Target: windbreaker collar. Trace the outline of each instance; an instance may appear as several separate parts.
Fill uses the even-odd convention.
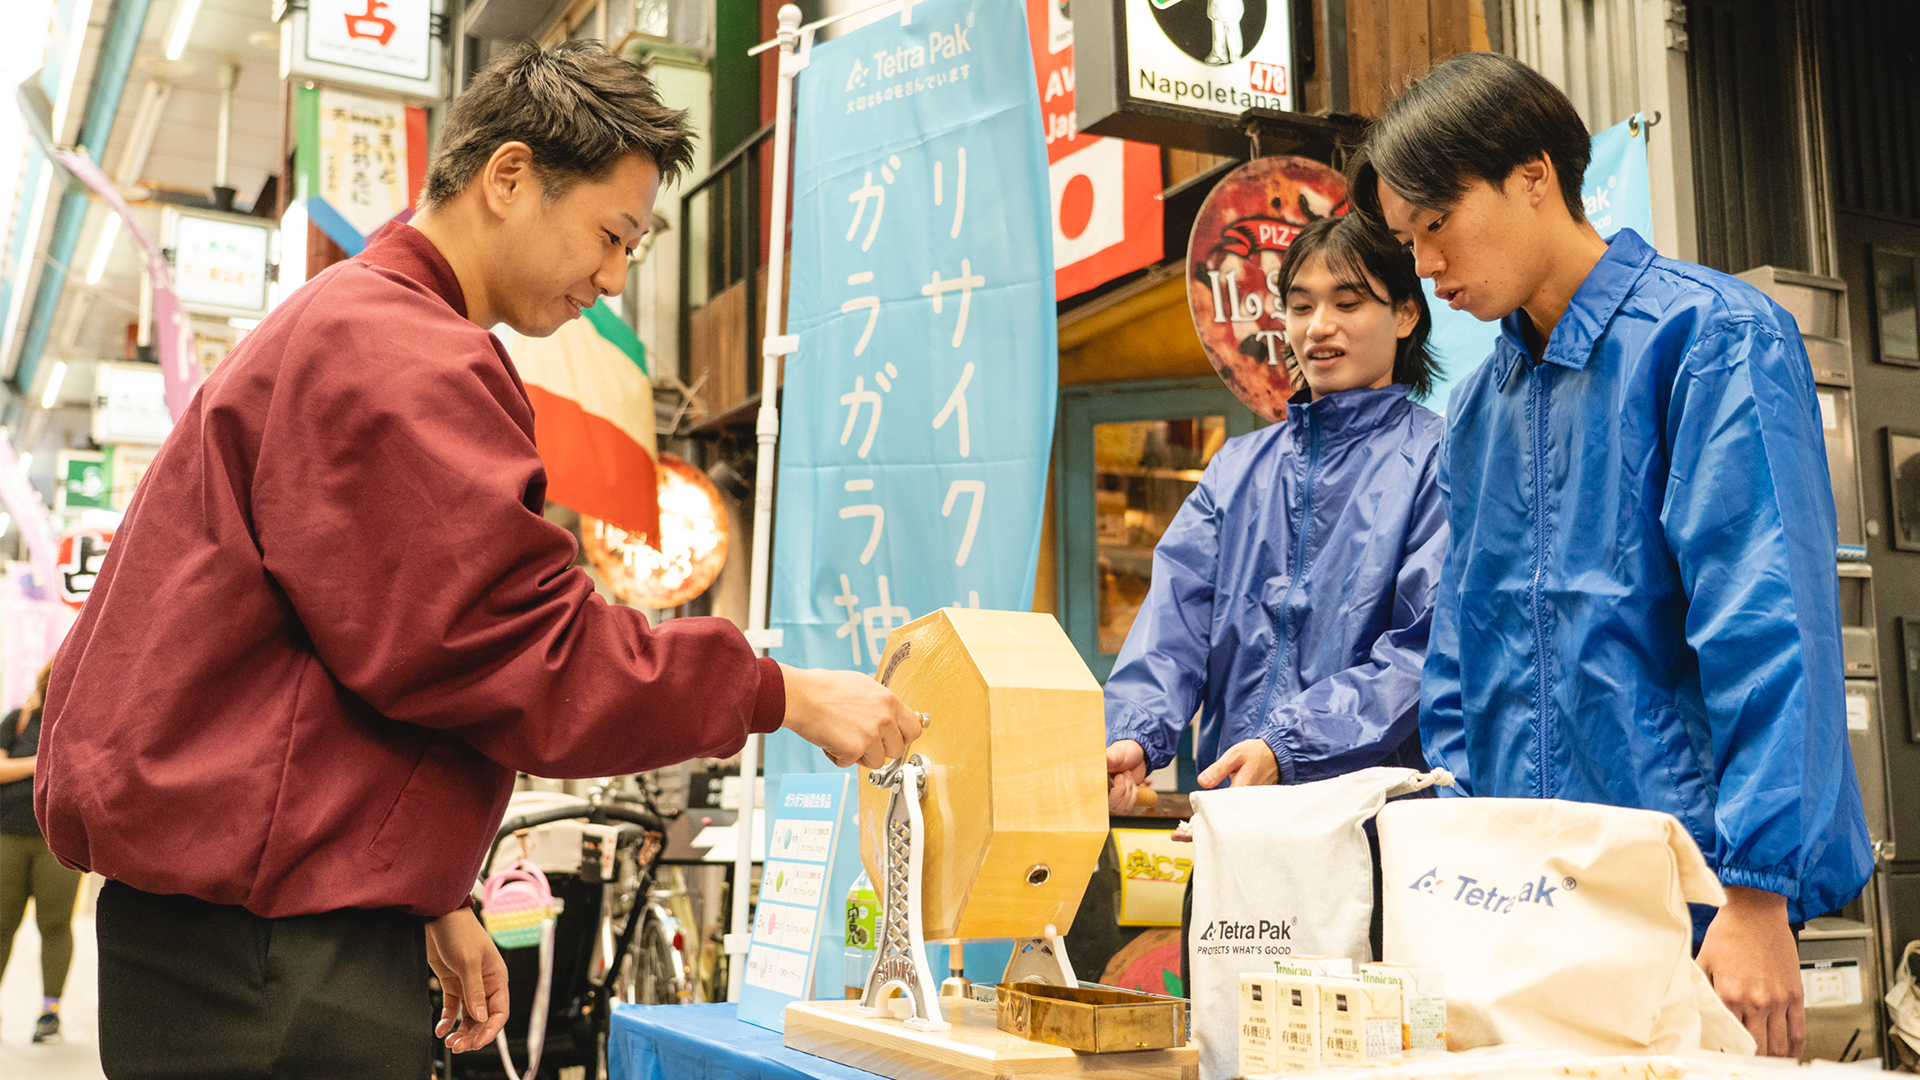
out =
[[[1287,411],[1289,424],[1300,425],[1310,416],[1316,431],[1323,436],[1363,435],[1387,423],[1411,390],[1406,384],[1394,383],[1379,389],[1362,388],[1337,392],[1313,401],[1310,390],[1302,389],[1289,400]]]
[[[1608,241],[1608,249],[1570,300],[1569,306],[1550,336],[1541,362],[1583,371],[1605,329],[1657,253],[1633,230],[1623,228]],[[1502,319],[1501,345],[1496,356],[1496,383],[1505,384],[1518,360],[1528,353],[1525,336],[1528,320],[1523,308]]]

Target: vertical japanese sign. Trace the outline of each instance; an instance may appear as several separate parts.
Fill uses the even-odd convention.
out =
[[[298,192],[312,221],[349,255],[361,252],[368,237],[396,215],[415,205],[424,180],[427,146],[425,110],[394,99],[343,92],[328,88],[306,89],[296,90]]]
[[[800,665],[873,670],[891,629],[948,604],[1026,611],[1031,602],[1054,412],[1057,358],[1048,178],[1022,0],[926,0],[912,5],[910,25],[893,15],[816,48],[798,82],[790,332],[799,335],[799,352],[786,361],[771,621],[785,633],[778,659]]]
[[[1063,300],[1159,260],[1163,252],[1160,155],[1159,147],[1079,133],[1076,122],[1073,26],[1067,0],[1027,0],[1028,25],[1040,94],[1049,165],[1057,297]]]

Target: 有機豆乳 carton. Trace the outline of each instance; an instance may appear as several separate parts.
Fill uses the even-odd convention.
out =
[[[1280,1066],[1275,1043],[1275,1034],[1278,1023],[1277,1007],[1280,993],[1277,976],[1255,972],[1240,975],[1239,1004],[1239,1072],[1241,1076],[1279,1071]]]
[[[1275,1048],[1281,1071],[1296,1071],[1317,1068],[1322,1064],[1320,991],[1323,985],[1347,981],[1332,978],[1304,976],[1276,976],[1276,989],[1278,1002],[1275,1008]]]
[[[1239,1067],[1243,1076],[1318,1068],[1327,1059],[1322,1052],[1322,993],[1327,987],[1355,988],[1361,985],[1355,978],[1245,973],[1240,978],[1240,1012]]]
[[[1446,1030],[1447,1015],[1443,969],[1439,967],[1391,963],[1372,963],[1360,966],[1360,975],[1363,982],[1391,983],[1399,987],[1402,1001],[1403,1047],[1410,1053],[1438,1053],[1447,1051]]]

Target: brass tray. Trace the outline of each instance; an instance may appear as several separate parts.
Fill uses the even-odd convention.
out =
[[[1041,983],[1021,982],[997,987],[996,1020],[998,1029],[1029,1040],[1085,1052],[1102,1053],[1173,1048],[1186,1046],[1186,1000],[1108,989],[1057,987]]]

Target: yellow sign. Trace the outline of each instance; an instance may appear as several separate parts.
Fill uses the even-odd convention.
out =
[[[1184,895],[1192,870],[1193,844],[1173,841],[1171,830],[1147,829],[1112,829],[1112,833],[1121,877],[1121,891],[1118,922],[1122,926],[1180,926]]]

